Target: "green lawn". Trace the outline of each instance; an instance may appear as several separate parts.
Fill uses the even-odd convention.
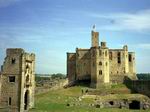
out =
[[[138,110],[131,110],[133,111],[126,109],[119,109],[113,108],[103,109],[92,107],[88,107],[86,104],[91,103],[92,103],[92,100],[90,99],[85,99],[81,102],[79,103],[83,103],[82,107],[81,105],[78,105],[78,97],[82,95],[82,89],[86,89],[82,87],[77,86],[79,87],[73,87],[66,89],[52,90],[46,93],[40,94],[35,96],[35,108],[30,110],[29,112],[111,112],[142,112],[141,110],[137,111]],[[71,102],[76,102],[69,106],[66,105],[71,103],[73,103]],[[142,111],[145,112],[147,112],[146,111]],[[72,105],[75,104],[77,105]],[[85,106],[84,104],[85,103]],[[147,111],[148,112],[148,109]]]

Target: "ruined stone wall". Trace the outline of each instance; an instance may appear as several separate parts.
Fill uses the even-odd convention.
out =
[[[135,74],[136,73],[135,66],[135,53],[133,52],[129,52],[128,57],[130,58],[129,61],[129,73],[131,74]]]
[[[67,75],[69,82],[72,82],[76,80],[76,53],[67,53]]]
[[[132,86],[136,92],[137,91],[139,93],[144,94],[150,97],[150,80],[148,81],[144,80],[146,81],[138,80],[136,81],[132,81]]]
[[[22,75],[21,79],[22,77],[21,82],[21,101],[20,106],[21,104],[22,109],[24,109],[24,105],[23,105],[26,99],[25,96],[27,93],[28,97],[27,95],[28,99],[27,97],[28,102],[27,107],[27,111],[29,108],[33,108],[34,106],[34,96],[35,92],[34,94],[35,90],[35,55],[31,53],[32,54],[26,53],[25,52],[22,56]]]
[[[110,72],[111,82],[115,83],[120,82],[122,83],[123,82],[123,78],[126,76],[130,77],[132,79],[136,79],[135,68],[135,53],[131,52],[128,52],[128,50],[127,46],[124,46],[123,49],[110,49],[109,52],[109,60],[110,64],[109,69],[110,67]],[[130,55],[132,56],[129,56]]]
[[[2,69],[2,86],[1,90],[2,90],[1,96],[2,100],[1,99],[2,105],[4,108],[8,107],[14,110],[19,110],[19,104],[20,100],[19,102],[20,96],[20,91],[19,87],[20,89],[21,79],[20,81],[21,77],[21,56],[24,51],[22,50],[24,49],[14,49],[16,50],[11,49],[7,49],[6,53],[6,57],[4,61],[4,63]],[[9,78],[13,77],[14,79],[15,80],[10,82],[11,79]]]
[[[110,49],[109,52],[110,58],[109,56],[109,61],[110,75],[120,75],[125,74],[125,54],[124,50],[120,49],[116,50],[118,49],[112,49],[114,50]]]
[[[91,79],[90,78],[91,71],[90,66],[90,50],[88,49],[77,49],[76,52],[76,68],[77,80]]]
[[[2,96],[1,97],[2,99],[1,104],[2,102],[2,107],[7,108],[9,108],[16,111],[16,112],[19,111],[19,105],[20,99],[19,101],[20,97],[19,98],[20,94],[20,89],[19,91],[20,85],[20,76],[19,78],[16,74],[15,77],[15,81],[19,83],[11,82],[7,81],[10,80],[7,78],[11,75],[4,75],[2,78],[2,84],[3,82],[2,86],[1,90],[2,88],[2,94],[1,92]],[[9,103],[9,101],[10,103],[9,98],[11,98],[11,106]]]
[[[135,92],[146,95],[150,97],[150,80],[132,80],[128,78],[123,82],[134,92]]]
[[[23,49],[17,48],[15,49],[7,49],[6,53],[6,57],[2,66],[2,74],[1,76],[2,80],[2,84],[1,91],[2,89],[1,96],[1,101],[2,107],[9,110],[9,111],[16,112],[20,112],[24,111],[25,107],[24,107],[26,103],[26,110],[33,107],[34,105],[34,99],[35,77],[34,78],[35,70],[35,55],[26,53],[25,52]],[[25,98],[25,93],[28,89],[29,93],[27,96],[27,98]]]

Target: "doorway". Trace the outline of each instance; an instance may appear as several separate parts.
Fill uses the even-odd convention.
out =
[[[29,102],[29,90],[26,90],[24,97],[24,110],[28,110]]]
[[[140,109],[140,102],[135,100],[133,100],[129,105],[129,109]]]

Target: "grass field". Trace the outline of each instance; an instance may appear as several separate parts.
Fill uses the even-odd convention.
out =
[[[78,103],[78,101],[76,101],[82,94],[82,89],[86,89],[84,87],[76,86],[77,87],[73,87],[66,89],[52,90],[46,93],[40,94],[35,96],[35,108],[30,110],[29,112],[142,112],[142,110],[130,110],[126,109],[108,108],[103,109],[92,107],[90,107],[86,105],[84,106],[84,103],[92,103],[92,101],[91,99],[81,100],[83,101],[79,103],[83,103],[83,105],[82,106],[78,105],[72,105],[68,106],[66,105],[72,103],[70,102],[74,102]],[[150,112],[150,110],[149,110],[144,111],[143,109],[143,112]],[[116,86],[112,87],[115,88],[115,87]]]

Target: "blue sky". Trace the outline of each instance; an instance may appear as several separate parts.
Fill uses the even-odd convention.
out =
[[[137,72],[150,72],[150,12],[150,0],[86,0],[0,0],[0,64],[2,65],[5,56],[5,52],[6,48],[24,48],[28,52],[34,52],[36,55],[36,73],[66,73],[66,52],[75,52],[75,47],[84,48],[90,48],[91,44],[91,34],[92,25],[96,23],[96,29],[100,34],[100,41],[106,41],[109,48],[121,48],[124,44],[128,45],[130,51],[136,51],[136,64]]]

